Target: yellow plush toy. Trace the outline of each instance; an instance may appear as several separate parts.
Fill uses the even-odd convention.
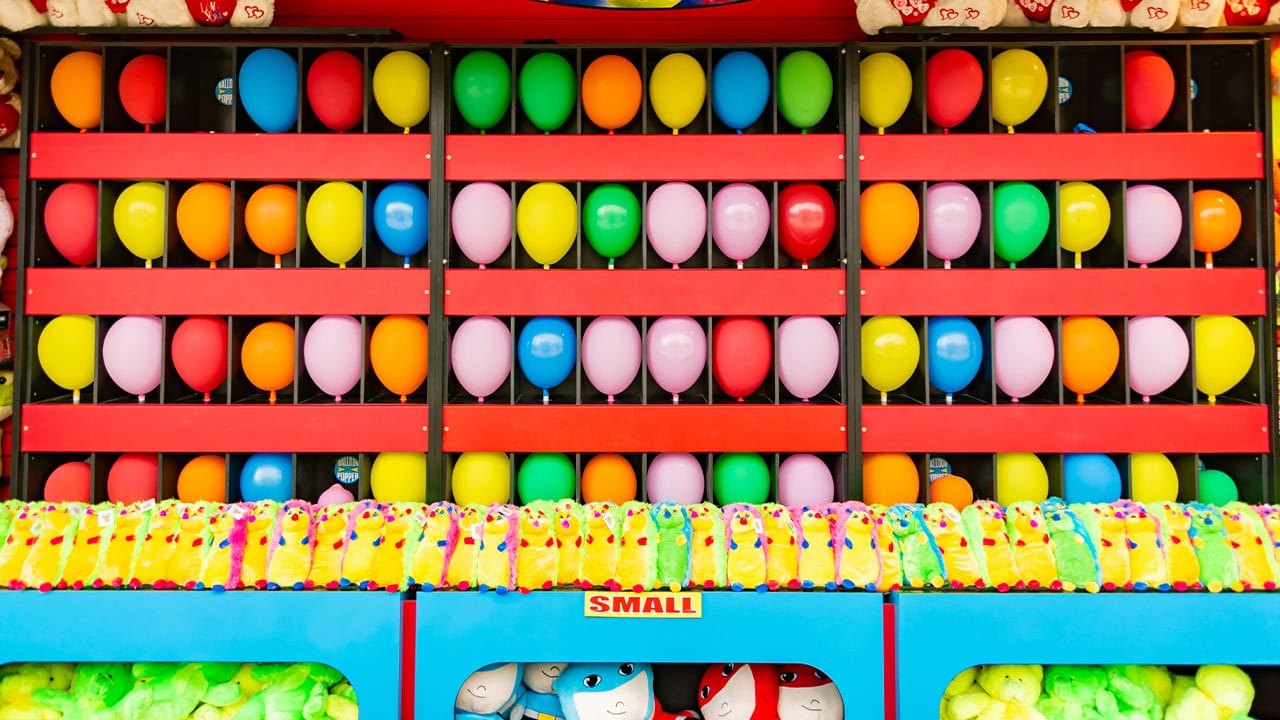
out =
[[[151,511],[150,520],[141,539],[132,576],[129,582],[131,587],[163,587],[171,559],[177,546],[181,516],[181,508],[176,502],[166,501],[152,507],[144,504],[143,508]]]
[[[321,508],[316,515],[314,526],[314,535],[315,549],[307,584],[313,587],[335,589],[339,587],[342,575],[343,558],[348,538],[348,515],[351,507],[347,505],[335,505]]]
[[[66,691],[70,689],[74,675],[74,668],[71,664],[49,663],[21,663],[0,667],[0,720],[59,720],[61,714],[55,710],[35,705],[31,696],[38,690],[45,689]]]
[[[620,530],[620,513],[617,505],[608,501],[588,503],[585,508],[584,549],[581,561],[581,586],[585,589],[605,587],[612,589],[616,582],[616,575],[619,552],[618,534]]]
[[[1255,692],[1250,677],[1237,667],[1228,665],[1207,665],[1199,668],[1194,677],[1175,676],[1172,695],[1164,716],[1166,720],[1233,720],[1246,718],[1251,709]]]
[[[515,587],[515,572],[518,529],[518,510],[508,505],[496,504],[491,506],[485,514],[476,566],[476,584],[481,593],[491,590],[504,594]]]
[[[1123,501],[1115,505],[1123,514],[1129,550],[1131,587],[1136,590],[1157,589],[1168,589],[1168,569],[1160,539],[1160,533],[1156,519],[1140,504]]]
[[[799,588],[798,571],[799,554],[798,533],[794,517],[788,508],[778,503],[769,503],[761,506],[767,549],[766,571],[770,589],[788,588],[793,589]]]
[[[39,504],[32,503],[22,506],[13,513],[9,530],[0,549],[0,587],[15,589],[22,589],[21,580],[22,571],[28,556],[37,539],[39,530],[38,525],[41,513]]]
[[[452,555],[446,567],[446,586],[464,590],[470,589],[476,583],[476,568],[484,520],[487,509],[481,505],[468,505],[460,509],[457,520],[457,541]]]
[[[535,503],[521,509],[519,541],[517,551],[517,587],[523,594],[534,590],[549,590],[554,588],[557,580],[558,558],[553,517],[548,515],[549,504]]]
[[[114,528],[114,523],[119,515],[120,507],[111,503],[85,507],[64,569],[58,584],[60,588],[82,589],[93,585],[109,544]]]
[[[94,581],[94,588],[110,587],[117,588],[128,584],[133,577],[136,564],[143,544],[142,540],[146,537],[155,503],[149,502],[145,504],[133,504],[118,508],[109,536],[104,536],[104,553]]]
[[[1159,524],[1161,543],[1164,552],[1168,574],[1168,581],[1173,590],[1182,591],[1200,587],[1200,566],[1191,536],[1192,517],[1188,507],[1180,503],[1162,502],[1146,506],[1148,511],[1155,517]]]
[[[924,526],[932,536],[941,553],[948,581],[953,588],[983,587],[985,583],[972,547],[965,535],[961,516],[952,505],[942,503],[932,503],[925,508],[922,514]]]
[[[581,560],[585,541],[584,532],[583,511],[581,506],[573,500],[563,500],[554,506],[554,529],[558,556],[556,585],[563,587],[577,586],[581,579]]]
[[[346,548],[342,563],[341,585],[345,587],[354,585],[366,590],[373,570],[375,558],[383,536],[385,521],[385,516],[380,505],[371,499],[359,503],[352,509]]]
[[[427,508],[422,523],[422,536],[416,546],[414,555],[410,564],[408,583],[429,591],[440,587],[444,581],[444,573],[454,551],[457,541],[457,508],[450,503],[436,502]]]
[[[200,502],[181,505],[177,512],[178,516],[177,531],[172,554],[167,569],[159,582],[153,583],[156,587],[173,588],[183,587],[199,579],[213,536],[211,517],[215,507],[212,503]]]
[[[316,544],[310,503],[294,500],[284,504],[273,526],[273,532],[267,557],[265,585],[268,589],[304,589],[309,581]],[[250,579],[246,575],[245,584]]]
[[[834,544],[831,519],[822,508],[806,508],[800,509],[797,524],[800,531],[800,547],[798,573],[802,588],[836,589],[836,574]]]
[[[385,523],[369,579],[368,589],[382,589],[392,592],[399,590],[405,579],[405,553],[410,533],[421,528],[413,520],[415,513],[421,515],[421,506],[410,503],[398,503],[383,506]]]
[[[25,588],[36,588],[43,592],[51,590],[57,585],[72,547],[84,506],[77,503],[45,504],[42,509],[38,529],[34,529],[37,538],[26,559],[19,581]]]
[[[260,501],[250,506],[244,530],[245,533],[239,579],[234,584],[233,589],[242,587],[266,589],[266,576],[271,549],[270,544],[274,532],[275,524],[281,511],[281,504],[274,501]]]

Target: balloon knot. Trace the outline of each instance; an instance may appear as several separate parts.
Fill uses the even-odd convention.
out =
[[[948,270],[952,268],[952,265],[950,260],[945,260],[944,263],[944,269],[948,269]]]
[[[144,394],[140,394],[138,395],[137,396],[139,405],[145,403],[146,397]]]
[[[611,395],[607,395],[607,403],[613,405],[615,400],[614,395],[610,394]]]
[[[343,403],[342,402],[342,395],[338,395],[334,397],[334,400],[335,404]]]
[[[678,270],[679,268],[679,264],[677,263],[673,263],[672,268],[674,270]]]
[[[1015,397],[1010,401],[1015,404],[1019,403],[1019,398]]]
[[[203,400],[206,404],[211,402],[211,394],[207,392],[203,394]]]
[[[1150,396],[1144,395],[1142,398],[1142,402],[1145,404],[1150,404]]]
[[[673,393],[672,396],[672,403],[675,404],[679,404],[680,401],[678,393]]]
[[[402,394],[401,396],[400,394],[400,403],[403,404],[407,404],[407,396]]]
[[[946,393],[945,399],[946,405],[953,405],[953,393]]]
[[[807,262],[802,262],[801,269],[806,271],[809,267]]]
[[[483,397],[478,397],[477,399],[477,403],[479,404],[483,404],[485,402],[485,398]]]
[[[480,264],[478,267],[478,269],[482,270],[486,269],[486,265],[484,264]]]
[[[745,402],[745,398],[743,397],[738,397],[737,400],[739,403],[743,403]]]
[[[742,260],[738,260],[736,264],[737,269],[741,270],[744,268],[744,264]]]

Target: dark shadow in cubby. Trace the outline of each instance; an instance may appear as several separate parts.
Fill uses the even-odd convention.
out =
[[[658,129],[646,124],[649,101],[648,96],[649,78],[644,75],[646,67],[644,60],[646,50],[632,47],[616,48],[602,48],[588,47],[581,50],[578,70],[579,104],[582,105],[581,90],[583,80],[591,63],[601,57],[608,55],[618,55],[629,61],[640,75],[641,87],[641,103],[634,117],[624,126],[612,131],[600,127],[590,120],[584,105],[581,111],[581,134],[587,135],[600,134],[636,134],[648,132],[657,132]]]
[[[1123,100],[1122,80],[1123,76],[1123,54],[1121,48],[1113,45],[1094,46],[1064,45],[1058,49],[1058,75],[1069,83],[1070,91],[1064,102],[1062,88],[1053,87],[1055,77],[1051,76],[1050,98],[1057,96],[1058,127],[1061,133],[1075,132],[1078,126],[1084,126],[1098,133],[1120,132],[1122,128]]]
[[[392,52],[401,50],[415,53],[429,64],[431,59],[429,48],[407,47],[386,47],[372,46],[367,49],[365,61],[365,119],[366,131],[370,133],[395,134],[405,134],[405,128],[394,125],[381,111],[372,92],[372,77],[380,61]],[[446,69],[432,68],[430,70],[430,81],[434,83],[449,82],[452,74]],[[418,125],[409,129],[411,134],[422,135],[429,133],[430,109],[428,113]],[[452,105],[450,92],[449,97]]]
[[[299,70],[301,86],[299,116],[301,133],[335,134],[357,134],[365,131],[367,115],[370,107],[367,100],[370,96],[371,70],[366,63],[366,49],[359,47],[310,47],[302,49]],[[307,90],[308,75],[312,66],[320,56],[334,51],[347,53],[359,61],[363,67],[362,73],[364,86],[361,100],[362,116],[355,126],[350,129],[341,132],[330,129],[318,118],[311,105]]]
[[[1213,267],[1256,267],[1269,265],[1269,261],[1258,262],[1263,256],[1261,246],[1266,245],[1261,239],[1259,222],[1274,223],[1273,213],[1264,211],[1259,206],[1259,186],[1249,181],[1195,181],[1191,183],[1193,192],[1205,190],[1218,190],[1230,196],[1240,208],[1242,222],[1239,234],[1225,249],[1213,253]],[[1205,267],[1206,255],[1196,250],[1194,263],[1198,267]],[[1269,211],[1271,203],[1267,203]]]
[[[238,95],[235,86],[238,63],[235,48],[223,46],[174,46],[170,51],[169,128],[171,132],[231,132],[236,130]],[[251,133],[257,127],[243,124],[238,130]]]
[[[1090,183],[1104,194],[1108,204],[1110,213],[1110,223],[1105,235],[1098,245],[1080,255],[1081,268],[1120,268],[1125,266],[1124,227],[1124,204],[1125,192],[1123,183],[1114,181],[1098,181]],[[1061,229],[1057,235],[1060,253],[1059,261],[1062,268],[1075,268],[1076,254],[1061,248]]]
[[[1217,470],[1225,473],[1234,481],[1241,501],[1251,504],[1260,504],[1268,501],[1268,480],[1265,476],[1266,462],[1263,455],[1223,454],[1201,454],[1197,457],[1206,469]]]
[[[776,126],[776,133],[795,134],[799,133],[814,134],[841,133],[844,102],[844,65],[840,47],[794,47],[784,48],[780,47],[775,50],[776,63],[771,74],[772,87],[775,103],[777,94],[779,69],[787,56],[793,51],[808,50],[823,58],[830,70],[833,81],[832,99],[826,113],[815,125],[802,131],[787,121],[780,111],[777,115]]]
[[[992,200],[991,202],[992,182],[967,182],[962,184],[969,188],[978,199],[981,216],[978,234],[971,248],[962,256],[950,262],[952,269],[991,269],[993,255],[991,218]],[[942,183],[927,183],[919,200],[922,214],[920,238],[919,242],[924,251],[925,267],[931,269],[946,269],[946,261],[935,256],[927,250],[928,224],[928,214],[927,199],[928,188]],[[913,256],[913,250],[908,252],[908,256]]]
[[[188,386],[178,373],[172,358],[173,338],[178,328],[189,318],[185,317],[170,316],[165,318],[165,345],[166,359],[162,381],[165,403],[198,404],[205,404],[204,396]],[[229,382],[224,378],[222,384],[210,393],[209,404],[227,404],[229,396]],[[238,363],[239,357],[237,353],[233,364]]]
[[[968,386],[958,392],[952,393],[951,404],[958,405],[992,404],[991,381],[992,349],[990,342],[992,317],[970,316],[966,318],[977,328],[982,344],[982,357],[978,372]],[[921,335],[921,363],[924,367],[931,354],[932,341],[929,335],[936,321],[944,316],[933,316],[925,319],[925,333]],[[928,405],[947,405],[947,393],[939,389],[930,381],[928,385]]]
[[[329,453],[301,453],[294,456],[295,477],[292,497],[314,503],[318,500],[319,496],[336,483],[348,491],[358,500],[369,498],[369,474],[373,460],[376,456],[357,453],[336,451]],[[350,460],[354,459],[359,473],[358,481],[349,485],[338,480],[338,464],[346,458],[346,462],[342,462],[344,468]],[[425,485],[426,481],[425,474],[420,481]]]
[[[513,62],[514,50],[507,48],[455,48],[450,54],[450,65],[448,69],[450,81],[448,98],[450,111],[448,133],[453,134],[478,135],[512,134],[515,124],[515,114],[518,110],[517,87],[517,76],[513,70]],[[486,51],[496,54],[507,67],[510,74],[510,85],[507,108],[503,115],[493,127],[483,130],[472,125],[465,120],[456,99],[457,85],[457,70],[462,61],[471,53]]]
[[[67,463],[76,462],[85,462],[90,463],[92,473],[93,456],[88,453],[31,453],[26,455],[27,468],[26,477],[26,488],[16,483],[12,487],[14,499],[36,501],[44,499],[44,487],[50,475],[58,468]],[[93,498],[91,485],[91,500],[98,501],[106,500],[105,496]],[[16,470],[17,456],[13,460]],[[14,478],[18,477],[15,471]]]
[[[364,330],[363,359],[364,364],[363,383],[363,392],[359,384],[351,393],[351,402],[356,402],[362,391],[363,403],[373,403],[401,404],[401,397],[384,386],[372,368],[371,341],[374,332],[380,322],[384,320],[385,316],[367,316],[359,319],[362,321]],[[413,404],[426,404],[430,379],[428,378],[412,393],[406,396],[406,402]],[[425,317],[420,317],[425,323],[429,320]],[[348,401],[344,396],[344,403]]]
[[[1174,466],[1178,481],[1177,501],[1182,502],[1191,502],[1196,500],[1198,496],[1197,486],[1198,482],[1198,457],[1193,454],[1179,454],[1165,453],[1166,456]],[[1132,470],[1130,465],[1130,478],[1132,478]],[[1132,453],[1129,458],[1131,463]]]
[[[245,463],[250,454],[238,453],[226,455],[227,473],[227,482],[226,495],[228,503],[241,502],[240,483],[240,479]]]
[[[1188,114],[1190,78],[1188,71],[1187,45],[1156,45],[1148,46],[1138,45],[1127,45],[1123,48],[1126,54],[1133,51],[1146,50],[1156,53],[1166,60],[1173,72],[1174,80],[1174,100],[1168,113],[1162,121],[1149,132],[1186,132],[1190,126]],[[1128,119],[1125,123],[1126,132],[1140,132],[1128,127]]]
[[[392,183],[368,181],[364,184],[366,193],[365,210],[365,234],[366,242],[364,267],[376,268],[406,268],[406,257],[391,251],[382,240],[375,225],[376,205],[380,193]],[[408,268],[429,268],[429,249],[432,238],[428,237],[428,242],[420,251],[408,257]],[[415,224],[430,226],[429,212],[422,217],[414,219]],[[425,193],[429,190],[425,182],[410,182]]]
[[[146,266],[146,261],[132,254],[124,245],[116,231],[114,220],[115,205],[118,197],[133,182],[123,181],[101,181],[99,185],[99,267],[126,267],[141,268]],[[163,258],[157,258],[151,262],[153,268],[163,267]]]
[[[112,45],[104,47],[103,70],[105,81],[103,100],[102,129],[106,132],[144,132],[145,127],[129,116],[122,104],[119,88],[119,79],[128,63],[143,55],[155,55],[168,61],[168,50],[162,46],[141,47]],[[149,132],[165,132],[167,121],[166,115],[166,121],[151,127]]]
[[[841,261],[845,244],[845,230],[840,208],[844,192],[844,182],[821,182],[815,183],[829,194],[835,211],[833,219],[834,229],[828,244],[818,256],[808,261],[808,269],[835,268],[842,267]],[[780,198],[787,188],[800,183],[777,183],[779,197],[772,209],[772,220],[778,241],[777,260],[777,268],[798,269],[806,264],[787,253],[781,244],[781,227],[783,210]]]
[[[184,466],[198,455],[187,453],[162,453],[159,458],[160,487],[159,500],[177,499],[178,478]]]
[[[886,404],[891,405],[916,405],[925,404],[929,396],[928,373],[928,355],[925,349],[924,317],[906,317],[916,334],[921,350],[918,364],[915,371],[907,382],[899,388],[886,393],[887,397],[882,399],[882,392],[871,386],[863,377],[860,381],[863,404],[869,406]],[[860,322],[864,323],[872,318],[864,317]],[[861,334],[861,323],[857,330]]]
[[[311,239],[306,220],[307,214],[307,207],[313,194],[327,182],[307,181],[301,183],[298,194],[299,212],[298,266],[309,268],[338,268],[339,266],[327,259],[319,250]],[[353,186],[361,192],[365,216],[361,249],[345,263],[347,269],[364,268],[365,255],[368,251],[370,242],[378,242],[369,217],[370,213],[369,207],[372,200],[369,196],[369,183],[357,180],[338,180],[333,182],[344,182]]]
[[[1048,376],[1040,386],[1029,395],[1016,401],[997,386],[996,403],[1001,405],[1010,404],[1062,404],[1065,399],[1061,369],[1061,318],[1053,317],[1038,317],[1051,334],[1053,348],[1053,367]],[[986,346],[991,348],[993,357],[992,370],[993,374],[998,372],[994,358],[994,343],[990,343]],[[994,318],[992,333],[994,338],[994,323],[1003,318]],[[1074,395],[1069,399],[1074,403]]]
[[[950,473],[967,481],[973,490],[974,499],[995,499],[994,456],[987,453],[939,453],[927,455],[923,467],[926,478],[931,471],[930,463],[935,460],[946,461],[950,467]],[[921,502],[937,502],[936,498],[922,494]]]
[[[896,56],[904,62],[910,70],[912,79],[912,98],[904,113],[894,124],[881,130],[860,117],[859,122],[861,135],[894,134],[918,134],[928,131],[940,131],[926,119],[926,77],[924,48],[920,46],[901,46],[879,47],[865,47],[861,52],[860,61],[865,61],[869,56],[880,53],[888,53]]]
[[[647,245],[644,224],[644,215],[646,203],[646,183],[635,182],[617,183],[584,183],[581,186],[580,194],[581,198],[580,214],[581,232],[579,267],[585,269],[604,269],[609,267],[610,260],[597,252],[590,242],[587,234],[590,221],[587,215],[588,200],[592,192],[605,184],[619,184],[627,188],[634,195],[639,207],[638,233],[632,246],[627,253],[613,261],[613,267],[617,269],[640,269],[645,267]]]
[[[296,47],[242,46],[237,48],[235,63],[236,77],[234,82],[238,83],[241,69],[248,56],[259,49],[277,49],[293,58],[298,67],[298,77],[297,98],[300,106],[306,105],[305,78],[301,62],[301,49]],[[238,84],[236,90],[235,119],[237,133],[287,134],[299,132],[303,113],[297,108],[296,116],[293,126],[279,133],[267,133],[251,118],[240,99]]]
[[[55,106],[51,93],[37,92],[37,89],[51,88],[54,69],[61,60],[74,52],[85,51],[102,54],[104,49],[101,45],[85,44],[68,45],[54,44],[39,44],[38,54],[28,58],[28,62],[35,60],[38,74],[34,87],[25,89],[25,93],[31,102],[24,111],[34,113],[31,129],[37,132],[76,132],[81,131],[64,118]],[[101,132],[101,126],[88,129],[87,132]]]
[[[514,132],[518,134],[538,135],[545,134],[577,134],[581,115],[581,82],[582,68],[578,66],[578,54],[575,50],[558,48],[554,46],[518,47],[515,52],[515,68],[512,75],[513,95]],[[549,132],[539,129],[524,112],[519,96],[519,78],[529,60],[542,52],[557,55],[566,60],[573,69],[574,75],[574,107],[561,127]]]
[[[708,69],[707,106],[710,113],[711,131],[718,134],[766,134],[774,132],[777,120],[776,97],[777,75],[777,61],[776,52],[769,48],[712,48],[711,53],[711,65]],[[714,83],[713,73],[716,64],[725,56],[738,50],[756,55],[765,65],[769,78],[768,98],[765,107],[756,122],[740,131],[731,128],[722,122],[716,115],[711,101]]]
[[[647,98],[643,104],[646,115],[645,121],[648,134],[673,134],[672,129],[663,123],[657,114],[647,96],[649,92],[654,70],[662,59],[669,55],[681,53],[686,54],[694,58],[702,68],[708,91],[699,112],[686,127],[678,129],[678,135],[706,134],[710,131],[712,114],[710,88],[710,78],[709,51],[705,48],[671,46],[649,48],[645,50],[646,65],[641,71],[643,90]]]
[[[577,227],[574,243],[559,261],[549,267],[553,269],[573,269],[578,267],[579,254],[585,252],[593,252],[588,248],[584,250],[581,245],[586,242],[583,233],[581,211],[585,197],[582,183],[568,182],[558,182],[573,195],[576,207],[576,215],[575,220]],[[521,243],[518,234],[513,232],[512,244],[515,255],[515,267],[525,269],[539,269],[544,267],[533,259]],[[518,217],[518,206],[525,193],[537,183],[521,182],[516,184],[512,195],[514,211]]]
[[[754,254],[741,262],[743,268],[756,269],[771,269],[776,267],[777,255],[779,251],[776,240],[777,230],[778,184],[766,182],[742,183],[724,183],[718,182],[712,184],[711,194],[707,203],[710,216],[708,232],[712,239],[711,250],[712,254],[711,263],[712,268],[738,268],[739,261],[730,258],[722,252],[716,241],[716,215],[714,205],[716,195],[731,185],[752,185],[763,195],[769,217],[769,227],[760,247]]]
[[[575,338],[575,368],[560,385],[548,390],[551,405],[573,405],[578,403],[581,397],[595,392],[582,371],[581,358],[581,338],[586,325],[583,318],[568,316],[563,318],[574,328]],[[513,384],[513,394],[511,402],[518,404],[543,404],[543,390],[533,385],[520,368],[518,353],[521,333],[528,324],[531,318],[525,317],[516,317],[511,331],[512,339],[512,374],[508,382]],[[503,391],[499,388],[492,400],[487,399],[485,403],[496,402]]]
[[[1255,43],[1243,44],[1215,44],[1191,44],[1191,78],[1196,80],[1198,95],[1191,101],[1192,131],[1243,131],[1259,129],[1258,120],[1263,114],[1257,110],[1257,103],[1262,102],[1264,96],[1258,92],[1256,77],[1258,62],[1254,54],[1260,46]],[[1175,104],[1182,97],[1179,92]]]
[[[274,321],[281,322],[294,329],[295,358],[293,383],[277,391],[276,404],[292,404],[296,402],[295,395],[299,373],[306,373],[300,361],[302,339],[297,331],[294,317],[231,317],[229,325],[229,341],[231,352],[231,376],[230,391],[231,402],[237,404],[269,404],[269,393],[254,386],[246,376],[241,359],[244,341],[249,332],[259,325]]]
[[[456,269],[474,269],[478,266],[468,258],[459,245],[453,233],[453,210],[454,200],[463,189],[472,183],[449,183],[449,205],[446,209],[446,215],[449,219],[449,231],[447,252],[448,267]],[[507,269],[515,267],[515,254],[524,254],[523,248],[518,247],[519,243],[515,230],[516,183],[494,183],[503,189],[511,200],[511,211],[508,221],[510,225],[510,239],[502,254],[494,262],[486,264],[486,268],[500,268]],[[525,258],[527,262],[531,262],[526,253]],[[644,239],[643,234],[637,244]],[[641,197],[642,207],[644,201]]]

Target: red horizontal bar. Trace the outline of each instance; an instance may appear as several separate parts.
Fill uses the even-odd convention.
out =
[[[1216,314],[1259,317],[1267,314],[1265,282],[1269,282],[1267,272],[1257,268],[1179,269],[1020,269],[865,269],[860,271],[861,291],[860,313],[864,315],[932,316],[937,315],[997,316],[1013,314],[1059,316],[1083,314],[1121,316],[1152,315],[1185,316]]]
[[[302,315],[349,314],[354,315],[427,314],[429,310],[429,270],[422,269],[384,268],[222,269],[157,268],[47,269],[36,268],[27,271],[26,313],[32,315],[54,315],[70,313],[101,315],[155,314],[160,315]]]
[[[539,270],[447,269],[445,311],[449,315],[617,315],[646,316],[678,314],[697,315],[842,315],[846,312],[844,271],[839,269],[783,270],[687,269],[607,270]]]
[[[295,180],[409,180],[429,178],[431,140],[428,134],[303,134],[197,133],[32,133],[30,140],[29,176],[34,179]]]
[[[29,404],[22,407],[22,451],[27,452],[92,452],[96,451],[189,452],[338,452],[426,451],[427,447],[427,407],[423,405],[196,405],[162,405],[110,404],[101,405]]]
[[[969,406],[869,405],[863,408],[862,449],[866,452],[928,452],[973,453],[1017,451],[1059,453],[1072,452],[1269,453],[1272,411],[1261,405],[1128,405],[1042,406],[1033,405]]]
[[[709,405],[523,406],[459,405],[444,407],[444,451],[571,452],[636,452],[659,451],[684,452],[778,451],[843,452],[847,450],[846,407],[841,405]]]
[[[845,178],[844,136],[839,134],[785,135],[666,135],[452,135],[447,138],[446,175],[448,180],[643,181],[706,180],[710,181],[811,180],[839,180]]]
[[[1256,179],[1264,177],[1263,135],[1255,132],[1183,133],[940,134],[861,136],[859,143],[861,181],[908,180],[940,181],[1031,180],[1101,180]]]

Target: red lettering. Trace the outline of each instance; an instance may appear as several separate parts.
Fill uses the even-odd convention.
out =
[[[615,613],[635,613],[641,610],[640,598],[637,596],[615,596],[614,599],[613,609]]]
[[[681,612],[687,614],[694,614],[693,602],[693,598],[689,596],[681,596]]]
[[[680,612],[676,606],[676,597],[668,595],[664,597],[665,603],[664,612],[667,613],[674,614]]]
[[[588,598],[591,612],[596,613],[607,613],[609,610],[608,598],[600,595],[593,595]]]
[[[645,598],[643,610],[644,613],[655,613],[660,614],[663,610],[662,603],[659,598],[650,596]]]

